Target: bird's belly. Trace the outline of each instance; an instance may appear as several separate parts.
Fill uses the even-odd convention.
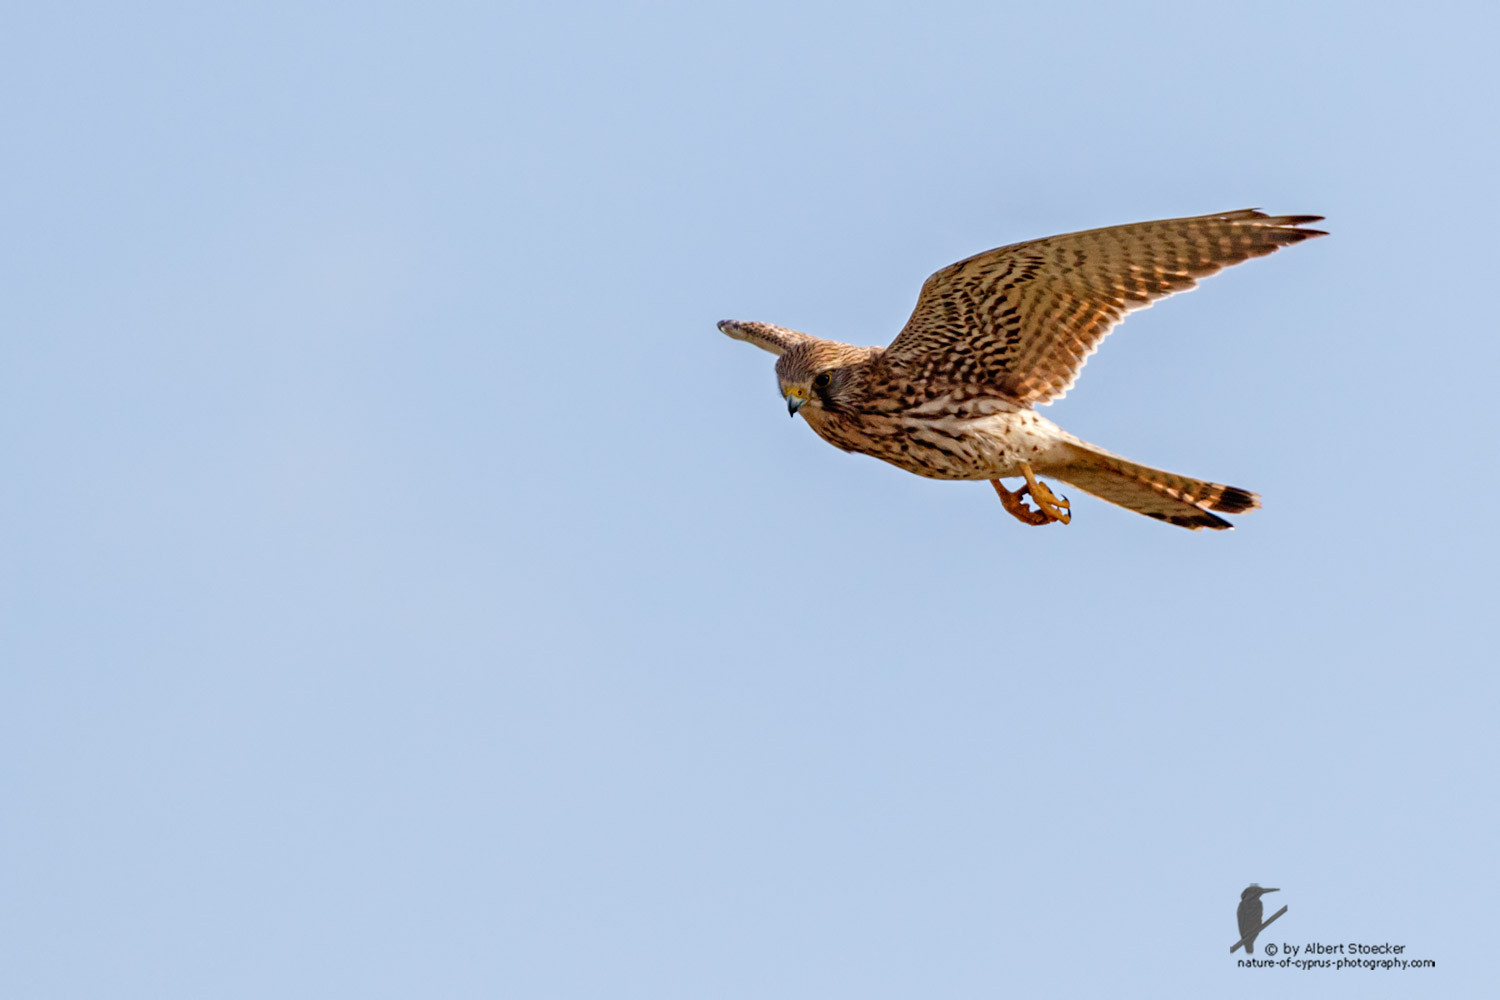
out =
[[[928,417],[908,414],[880,415],[879,419],[824,421],[814,429],[829,442],[846,450],[867,454],[923,477],[953,480],[983,480],[1020,475],[1019,462],[1035,461],[1064,435],[1054,424],[1029,409],[975,417],[939,416]]]

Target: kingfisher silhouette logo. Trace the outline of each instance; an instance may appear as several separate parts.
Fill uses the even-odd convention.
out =
[[[1268,919],[1263,920],[1264,906],[1261,898],[1264,894],[1281,891],[1275,888],[1263,888],[1256,884],[1252,884],[1243,890],[1236,915],[1240,939],[1230,948],[1231,954],[1243,946],[1247,954],[1254,954],[1256,937],[1268,926],[1288,911],[1288,907],[1284,905]]]
[[[1437,968],[1433,959],[1408,957],[1407,945],[1386,940],[1352,940],[1334,941],[1309,936],[1289,941],[1284,934],[1265,940],[1258,956],[1256,945],[1263,932],[1289,910],[1285,904],[1268,918],[1264,917],[1265,910],[1264,895],[1281,891],[1252,884],[1243,889],[1235,914],[1239,938],[1230,948],[1232,965],[1237,968],[1262,970],[1272,968],[1306,970],[1322,969],[1339,970],[1355,968],[1374,970],[1400,970]],[[1242,947],[1245,953],[1237,958],[1233,955]]]

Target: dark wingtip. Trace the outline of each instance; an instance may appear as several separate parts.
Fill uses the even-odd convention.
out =
[[[1250,491],[1235,487],[1223,487],[1224,492],[1210,504],[1210,509],[1227,513],[1239,513],[1260,508],[1260,499],[1258,495]]]
[[[1325,217],[1311,214],[1299,215],[1271,216],[1258,208],[1240,210],[1225,214],[1224,218],[1235,221],[1249,221],[1261,229],[1272,229],[1277,233],[1276,238],[1284,245],[1328,235],[1326,230],[1296,228],[1309,224],[1323,221]]]
[[[1323,221],[1325,217],[1318,215],[1293,215],[1280,217],[1274,220],[1279,226],[1284,227],[1284,235],[1292,242],[1299,242],[1306,239],[1322,237],[1328,235],[1327,231],[1318,229],[1296,228]]]
[[[1234,526],[1229,522],[1205,511],[1192,515],[1180,515],[1154,511],[1141,511],[1151,518],[1191,530],[1197,530],[1205,528],[1216,530],[1231,530]]]

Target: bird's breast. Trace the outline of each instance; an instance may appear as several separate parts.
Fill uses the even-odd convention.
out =
[[[1056,441],[1055,426],[1030,410],[1013,408],[974,414],[973,409],[955,405],[946,409],[929,404],[895,412],[828,411],[804,412],[811,427],[828,442],[844,450],[866,454],[927,478],[958,480],[990,479],[1019,474],[1018,464],[1039,454]]]

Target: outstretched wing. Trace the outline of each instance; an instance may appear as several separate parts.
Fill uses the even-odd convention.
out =
[[[716,324],[721,331],[733,339],[749,342],[773,354],[781,355],[797,344],[808,340],[817,339],[805,333],[760,322],[724,320]]]
[[[938,271],[925,282],[912,317],[884,354],[884,362],[903,375],[923,381],[930,393],[985,386],[1028,404],[1058,399],[1071,387],[1089,355],[1127,312],[1148,306],[1155,300],[1193,287],[1197,280],[1234,264],[1325,232],[1297,227],[1321,220],[1320,216],[1268,216],[1254,209],[1219,214],[1130,224],[1034,240],[985,252]]]

